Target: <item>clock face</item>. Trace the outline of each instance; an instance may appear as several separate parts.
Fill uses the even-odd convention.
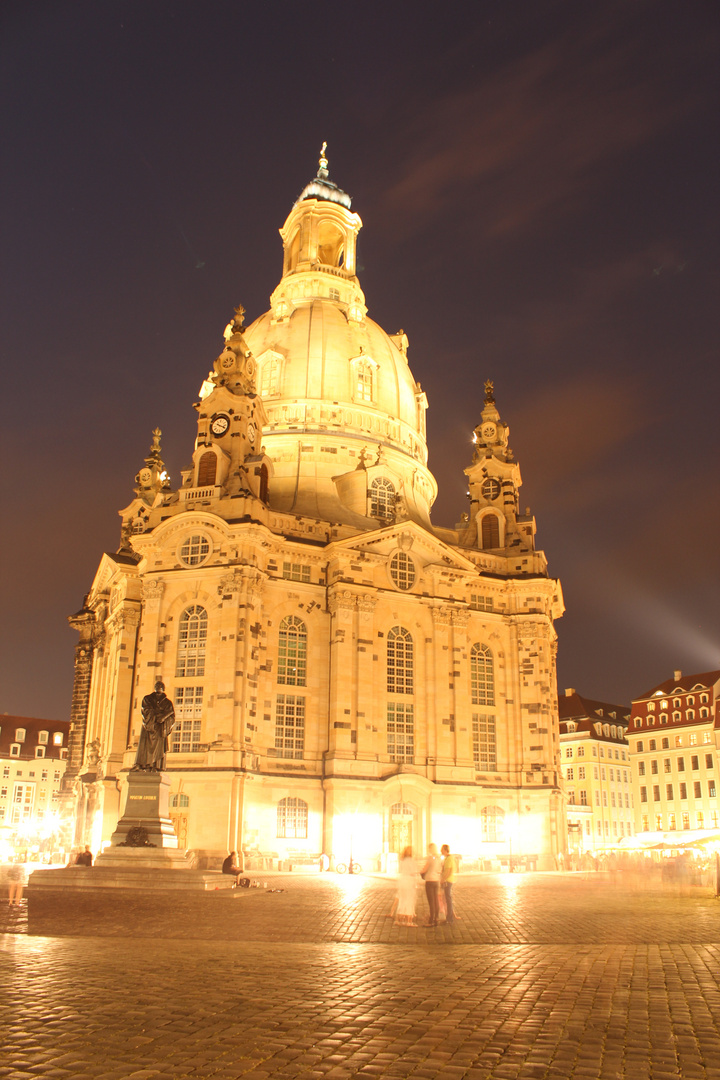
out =
[[[490,423],[487,423],[483,425],[481,432],[483,439],[490,440],[494,438],[496,434],[496,428],[494,424]]]
[[[140,471],[138,478],[140,483],[145,484],[150,484],[152,477],[152,475],[149,469],[144,469]]]
[[[218,438],[224,435],[227,431],[229,429],[230,423],[229,417],[223,414],[219,414],[211,420],[210,428],[213,435]]]
[[[247,433],[248,439],[251,444],[254,443],[256,436],[256,429],[254,424],[250,423],[248,426]]]
[[[224,370],[228,370],[232,368],[235,362],[235,358],[234,354],[227,354],[222,357],[221,363]]]
[[[501,488],[500,482],[496,479],[486,479],[482,486],[481,491],[483,498],[489,501],[493,501],[498,498]]]
[[[255,362],[253,358],[248,358],[245,365],[247,374],[250,378],[254,377],[256,366]]]

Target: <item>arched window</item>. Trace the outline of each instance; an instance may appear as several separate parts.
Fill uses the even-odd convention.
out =
[[[494,805],[489,807],[484,807],[481,811],[481,826],[482,838],[484,842],[503,842],[505,838],[505,817],[503,809]]]
[[[180,618],[179,629],[176,677],[186,677],[190,678],[204,675],[206,640],[207,642],[207,611],[199,605],[192,605],[183,612]]]
[[[296,797],[288,797],[279,801],[277,809],[277,838],[307,839],[308,817],[308,804],[303,800]]]
[[[278,394],[279,384],[280,363],[277,357],[270,356],[262,362],[260,384],[260,396],[265,397]]]
[[[360,361],[355,363],[355,400],[361,402],[372,402],[374,389],[373,382],[374,374],[372,365],[366,361]]]
[[[281,620],[278,637],[278,651],[277,682],[285,685],[306,686],[307,632],[307,628],[303,621],[295,616],[289,616]]]
[[[321,222],[318,229],[317,252],[318,261],[322,264],[333,266],[342,266],[344,259],[344,233],[332,222]]]
[[[182,793],[177,793],[170,796],[169,804],[171,809],[187,808],[189,805],[189,795]]]
[[[387,692],[395,694],[414,694],[414,649],[412,637],[408,630],[402,627],[395,626],[388,632],[387,643]]]
[[[212,486],[215,484],[217,469],[217,457],[213,451],[206,451],[199,460],[197,483],[197,487]]]
[[[386,520],[394,515],[395,508],[396,490],[391,481],[383,477],[378,477],[372,481],[370,492],[370,516]]]
[[[471,653],[471,686],[472,704],[494,706],[495,702],[494,687],[494,669],[492,653],[488,646],[477,643],[472,646]]]
[[[482,518],[481,525],[481,542],[483,550],[500,548],[500,541],[499,518],[494,514],[487,514]]]

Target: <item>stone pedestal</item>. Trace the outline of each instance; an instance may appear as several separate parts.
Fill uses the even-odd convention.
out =
[[[155,890],[194,890],[207,891],[232,888],[235,876],[211,871],[196,870],[184,850],[180,850],[168,811],[170,783],[165,773],[138,771],[129,772],[126,805],[108,848],[97,857],[92,867],[70,867],[35,871],[29,878],[28,899],[31,914],[53,904],[57,891],[89,894],[118,889]]]
[[[95,866],[100,868],[121,867],[136,869],[186,869],[190,868],[184,851],[178,850],[178,843],[169,814],[169,780],[165,773],[131,770],[128,775],[128,788],[125,809],[111,838],[111,844],[95,861]]]

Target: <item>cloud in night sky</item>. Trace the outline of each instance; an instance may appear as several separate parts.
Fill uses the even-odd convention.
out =
[[[478,85],[451,90],[438,99],[424,100],[404,138],[409,153],[397,156],[398,177],[383,193],[386,218],[404,231],[427,228],[436,216],[461,201],[485,236],[522,236],[529,227],[546,227],[548,216],[567,215],[602,185],[618,156],[653,138],[663,127],[680,121],[697,103],[690,87],[678,96],[676,84],[649,77],[646,65],[638,63],[638,52],[649,48],[643,27],[622,19],[615,5],[613,16],[597,12],[590,28],[575,29],[486,75],[479,74]],[[667,60],[677,66],[681,59],[676,54]]]

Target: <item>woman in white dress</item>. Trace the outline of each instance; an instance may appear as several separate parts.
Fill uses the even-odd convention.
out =
[[[412,925],[414,921],[416,902],[416,891],[418,870],[417,863],[413,856],[412,847],[406,847],[403,851],[400,858],[397,897],[397,904],[395,925]]]

